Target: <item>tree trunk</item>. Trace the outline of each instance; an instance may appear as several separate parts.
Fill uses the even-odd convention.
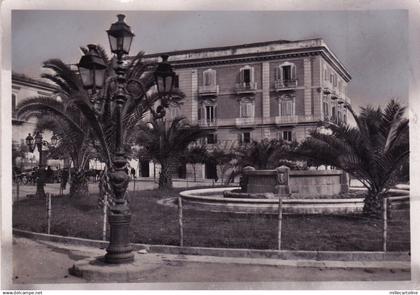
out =
[[[87,197],[89,195],[87,178],[84,171],[78,171],[80,172],[76,172],[71,175],[70,192],[70,197],[77,198]]]
[[[364,204],[363,211],[366,215],[374,217],[379,217],[382,215],[383,205],[383,199],[384,195],[381,193],[368,192],[368,193],[364,201]]]
[[[172,175],[169,163],[163,162],[161,162],[161,171],[159,177],[159,189],[171,189],[172,187]]]
[[[193,164],[192,165],[194,176],[194,182],[196,182],[197,181],[196,176],[196,165],[195,167],[196,164],[195,163]]]

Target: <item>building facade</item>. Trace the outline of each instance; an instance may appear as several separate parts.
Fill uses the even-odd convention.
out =
[[[319,122],[334,123],[347,122],[347,110],[345,106],[351,102],[346,90],[352,77],[322,39],[295,41],[274,41],[223,47],[167,52],[170,63],[174,66],[177,76],[176,86],[187,96],[181,106],[172,108],[169,112],[169,117],[183,115],[192,123],[207,129],[211,132],[206,141],[209,146],[216,145],[226,148],[237,144],[261,140],[265,138],[299,142],[306,138],[311,130],[319,126]],[[146,55],[146,59],[157,61],[162,53]],[[205,167],[203,167],[201,177],[208,178]]]
[[[26,145],[25,140],[29,133],[33,134],[36,127],[36,119],[32,117],[24,120],[21,118],[17,118],[16,113],[16,108],[19,103],[26,98],[38,96],[52,96],[57,91],[55,86],[45,82],[31,78],[21,74],[12,73],[12,96],[11,100],[12,114],[12,141],[13,149],[17,151],[25,150],[24,147]],[[33,153],[25,152],[24,154],[20,154],[18,158],[13,158],[13,165],[23,169],[38,166],[39,154],[37,150]],[[50,132],[45,132],[43,136],[45,140],[49,140],[52,135]]]

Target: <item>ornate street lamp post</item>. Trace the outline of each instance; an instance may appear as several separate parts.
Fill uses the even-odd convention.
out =
[[[106,97],[102,98],[106,101],[112,101],[114,106],[114,115],[112,118],[115,128],[115,146],[112,159],[112,165],[108,173],[110,185],[114,196],[114,201],[109,210],[108,221],[110,225],[110,241],[105,258],[105,263],[116,264],[120,264],[132,262],[135,258],[129,240],[129,226],[131,215],[125,196],[129,181],[129,177],[125,170],[127,163],[125,152],[123,146],[123,136],[121,112],[128,98],[126,72],[123,62],[123,57],[129,53],[130,48],[134,35],[129,27],[124,21],[125,16],[120,14],[117,22],[113,23],[107,32],[111,50],[117,57],[114,69],[116,76],[111,91],[107,89],[103,92]],[[106,66],[99,56],[98,52],[95,45],[88,45],[89,50],[87,54],[82,57],[78,65],[81,78],[85,88],[91,91],[94,106],[101,97],[95,97],[96,88],[103,88],[104,74],[99,72],[105,70]],[[166,107],[170,98],[170,94],[172,90],[175,75],[170,65],[167,61],[168,57],[166,55],[158,66],[154,76],[157,89],[162,101],[162,108]],[[164,115],[164,109],[158,109],[157,113]]]
[[[45,170],[43,160],[43,154],[42,147],[43,145],[50,146],[56,146],[58,138],[54,134],[51,138],[51,143],[44,141],[41,133],[36,131],[35,138],[30,135],[30,132],[26,138],[26,144],[32,154],[37,147],[39,154],[39,160],[37,180],[37,187],[35,196],[39,198],[45,198],[45,192],[44,188],[45,184]]]

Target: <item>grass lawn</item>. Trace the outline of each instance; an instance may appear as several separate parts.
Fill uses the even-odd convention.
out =
[[[382,220],[364,217],[359,215],[343,216],[330,215],[326,216],[310,215],[283,215],[282,249],[289,250],[337,250],[360,251],[382,251]],[[277,216],[271,215],[221,213],[199,211],[184,209],[184,246],[191,246],[267,249],[276,249],[277,243]],[[177,196],[180,189],[162,192],[157,190],[130,192],[130,206],[132,213],[132,220],[130,225],[131,241],[137,243],[179,245],[177,208],[157,204],[158,200],[166,197]],[[97,206],[97,195],[91,195],[85,199],[77,200],[66,197],[54,197],[52,201],[52,217],[51,234],[97,239],[102,239],[102,209]],[[47,232],[45,200],[28,199],[14,203],[13,209],[13,224],[14,228],[39,232]],[[392,241],[389,241],[389,251],[408,251],[410,247],[409,243],[409,219],[406,212],[391,228]]]

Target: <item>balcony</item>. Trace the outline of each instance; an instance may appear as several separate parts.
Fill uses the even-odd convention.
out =
[[[332,92],[330,88],[326,87],[323,89],[323,93],[327,95],[331,94],[331,92]]]
[[[237,94],[254,93],[256,92],[257,88],[257,82],[250,82],[246,83],[244,82],[242,83],[236,83],[235,87],[235,91]]]
[[[279,125],[296,124],[301,123],[312,122],[316,121],[316,118],[312,115],[307,116],[303,115],[291,115],[289,116],[276,116],[274,119],[274,123],[277,125]]]
[[[274,81],[274,88],[276,91],[280,91],[293,90],[297,87],[298,83],[298,81],[296,80],[278,80]]]
[[[219,93],[219,86],[217,85],[201,85],[200,87],[199,85],[198,92],[199,96],[217,96]]]
[[[338,94],[336,90],[332,90],[331,93],[331,99],[333,100],[337,100],[339,98]]]
[[[217,127],[217,120],[215,119],[202,119],[198,121],[199,128],[200,127],[207,128]]]
[[[237,128],[246,128],[251,127],[255,125],[255,118],[253,117],[246,117],[242,118],[236,118],[235,120],[235,124]]]

